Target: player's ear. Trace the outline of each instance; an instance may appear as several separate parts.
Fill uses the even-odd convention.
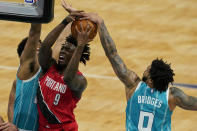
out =
[[[147,83],[148,85],[152,87],[153,87],[153,80],[149,77],[148,76]]]

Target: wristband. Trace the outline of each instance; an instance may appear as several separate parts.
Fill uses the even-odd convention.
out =
[[[67,21],[67,16],[61,23],[61,24],[66,25],[70,23],[70,22]]]

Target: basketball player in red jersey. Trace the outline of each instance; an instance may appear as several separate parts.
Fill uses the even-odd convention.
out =
[[[90,52],[87,43],[91,41],[88,36],[93,28],[88,27],[87,29],[83,29],[81,24],[81,32],[76,28],[78,35],[77,40],[70,35],[62,45],[57,62],[52,58],[52,52],[51,48],[62,31],[73,19],[80,16],[81,11],[73,11],[71,8],[70,13],[53,31],[49,33],[47,37],[51,37],[50,41],[44,41],[40,48],[39,57],[39,62],[42,69],[42,73],[39,80],[39,84],[40,86],[37,93],[38,104],[39,118],[39,131],[78,131],[78,126],[73,112],[75,107],[77,103],[80,99],[83,92],[87,85],[87,81],[85,77],[78,70],[79,62],[83,62],[85,64],[89,57]],[[63,6],[65,7],[63,2]]]

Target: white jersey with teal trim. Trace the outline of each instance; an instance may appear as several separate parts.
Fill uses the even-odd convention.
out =
[[[20,129],[26,130],[30,130],[37,131],[38,129],[38,116],[37,105],[36,96],[38,85],[38,80],[40,75],[41,69],[40,67],[38,71],[32,78],[31,78],[27,80],[20,80],[17,76],[16,85],[16,91],[14,107],[14,114],[13,123]]]
[[[172,111],[170,111],[168,103],[169,88],[166,92],[159,93],[161,92],[155,90],[155,89],[150,88],[146,83],[142,82],[140,82],[137,87],[133,95],[127,103],[126,114],[126,130],[129,131],[171,131],[171,119]]]

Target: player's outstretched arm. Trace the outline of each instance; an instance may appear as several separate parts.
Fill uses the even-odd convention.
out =
[[[29,59],[33,59],[32,58],[34,59],[36,54],[36,50],[38,43],[40,39],[41,29],[41,24],[33,24],[32,22],[31,27],[29,33],[29,34],[28,38],[27,43],[22,54],[20,58],[20,65],[21,65],[26,61]]]
[[[108,58],[113,68],[113,69],[120,80],[124,83],[127,88],[132,88],[136,86],[139,83],[140,79],[136,73],[128,69],[127,67],[119,55],[116,48],[115,44],[108,31],[103,20],[96,14],[94,13],[86,13],[82,19],[89,19],[94,22],[98,25],[98,28],[100,40],[106,55]]]
[[[52,51],[51,47],[52,47],[59,36],[66,26],[72,21],[73,21],[73,19],[71,15],[68,15],[65,19],[50,32],[44,40],[42,44],[41,43],[41,47],[39,53],[39,63],[41,66],[43,70],[43,71],[47,71],[49,67],[50,67],[52,63],[51,64],[52,60]]]
[[[10,92],[8,104],[8,109],[7,113],[8,117],[8,121],[11,122],[13,121],[14,109],[15,94],[16,90],[16,80],[14,80],[11,91]]]
[[[73,8],[63,0],[62,1],[62,5],[64,9],[68,12],[69,12],[69,15],[58,25],[49,33],[43,42],[43,43],[40,49],[39,56],[39,63],[41,66],[43,70],[44,71],[48,70],[48,68],[52,65],[51,61],[52,63],[52,51],[51,47],[52,47],[59,36],[66,26],[75,19],[76,16],[80,16],[80,12],[82,12],[83,11],[79,11]]]
[[[78,10],[72,7],[71,4],[70,4],[65,0],[61,0],[62,7],[68,12],[70,13],[73,12],[78,11]]]
[[[78,34],[77,40],[78,44],[66,69],[64,72],[64,80],[68,85],[72,91],[76,92],[78,94],[74,94],[79,98],[80,98],[82,93],[85,88],[87,84],[87,82],[84,77],[80,77],[77,74],[78,69],[81,56],[83,52],[85,45],[89,42],[93,40],[89,38],[89,35],[92,29],[89,25],[88,25],[86,29],[83,29],[82,22],[80,26],[81,30],[82,29],[80,32],[76,25],[76,29]]]
[[[178,106],[184,109],[189,110],[197,110],[197,98],[195,97],[186,95],[181,89],[175,87],[171,87],[170,90],[170,92],[172,96],[173,102],[175,106]]]
[[[100,40],[106,55],[108,58],[112,66],[114,71],[120,80],[124,83],[126,87],[131,89],[137,86],[137,85],[140,81],[140,79],[136,73],[128,69],[127,67],[119,55],[116,48],[115,44],[110,35],[104,23],[104,21],[101,21],[99,24],[99,32]]]

